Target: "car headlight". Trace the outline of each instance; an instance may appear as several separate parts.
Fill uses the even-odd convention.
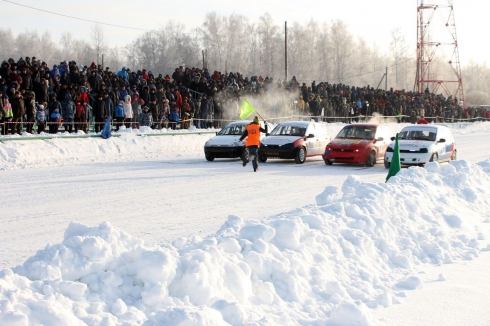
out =
[[[394,152],[394,149],[390,147],[387,147],[386,152]]]
[[[203,146],[208,147],[209,147],[209,145],[210,141],[206,141],[205,145]]]

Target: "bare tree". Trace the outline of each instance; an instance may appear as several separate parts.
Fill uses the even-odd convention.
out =
[[[406,44],[405,39],[399,27],[391,31],[391,37],[390,50],[392,54],[394,62],[395,80],[395,88],[403,88],[407,87],[407,79],[406,70],[402,64],[407,58],[407,53],[408,47]]]
[[[93,47],[94,49],[96,58],[96,62],[99,63],[100,61],[100,57],[104,52],[105,51],[107,46],[107,42],[105,38],[104,32],[102,28],[99,24],[96,24],[92,29],[92,35],[91,33]]]

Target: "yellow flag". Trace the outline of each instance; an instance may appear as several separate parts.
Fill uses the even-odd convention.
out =
[[[240,109],[240,119],[244,120],[254,112],[256,112],[256,111],[252,104],[246,99],[244,99]]]

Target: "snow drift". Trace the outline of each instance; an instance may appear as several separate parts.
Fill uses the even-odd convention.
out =
[[[490,221],[490,161],[475,165],[465,161],[453,161],[449,164],[428,163],[425,168],[404,169],[387,183],[368,183],[350,175],[341,188],[328,186],[316,199],[317,204],[299,208],[262,221],[243,221],[239,216],[230,216],[215,235],[202,239],[197,236],[178,239],[168,246],[151,246],[106,222],[94,227],[71,222],[61,243],[48,245],[20,266],[0,271],[0,325],[44,324],[49,325],[351,325],[371,325],[370,310],[400,303],[399,298],[424,285],[418,274],[427,265],[448,264],[457,260],[471,260],[490,248],[480,227]]]

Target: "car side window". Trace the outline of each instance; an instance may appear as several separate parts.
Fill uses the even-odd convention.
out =
[[[315,126],[315,124],[310,124],[307,129],[306,131],[306,135],[312,134],[316,135],[317,134]]]

